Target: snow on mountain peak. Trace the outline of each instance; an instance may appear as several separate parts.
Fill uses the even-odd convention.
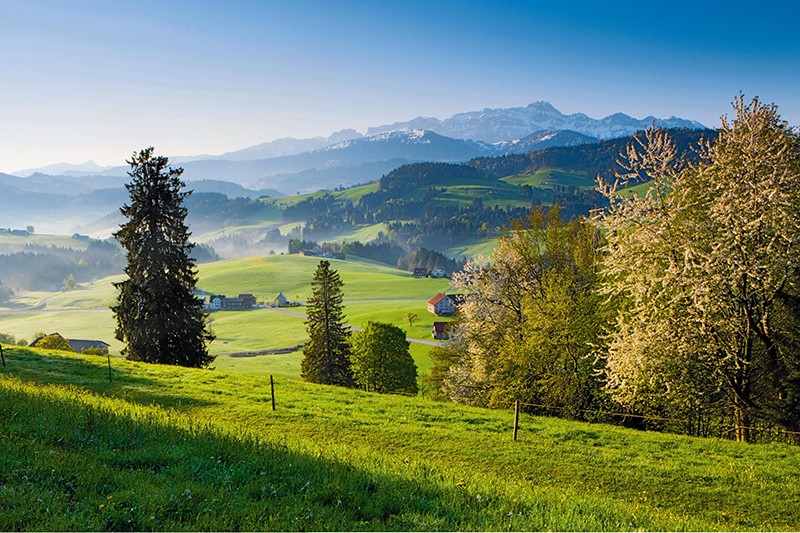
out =
[[[534,132],[545,131],[570,130],[586,136],[602,139],[606,139],[628,135],[655,124],[662,127],[706,128],[698,122],[674,117],[659,119],[649,117],[640,120],[623,113],[616,113],[601,119],[594,119],[582,113],[565,115],[548,102],[536,100],[525,107],[509,108],[485,108],[479,111],[459,113],[443,120],[418,117],[410,121],[397,123],[369,128],[368,135],[398,131],[411,131],[423,129],[448,137],[460,139],[468,139],[489,143],[508,142],[514,139],[522,139]]]

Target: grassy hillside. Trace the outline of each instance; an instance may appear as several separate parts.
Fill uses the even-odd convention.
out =
[[[429,339],[435,317],[427,311],[427,299],[449,287],[449,280],[413,279],[409,273],[378,264],[354,259],[344,261],[332,260],[333,268],[338,270],[344,282],[345,313],[351,325],[359,326],[368,320],[389,322],[402,328],[411,337]],[[109,308],[118,294],[111,283],[123,278],[112,276],[67,292],[39,292],[22,294],[15,298],[10,307],[0,308],[0,331],[32,342],[36,332],[58,332],[67,338],[99,339],[109,343],[113,354],[118,354],[124,345],[114,339],[115,320]],[[214,364],[218,369],[299,378],[301,351],[244,358],[225,357],[232,353],[289,348],[304,344],[307,340],[304,318],[268,309],[212,312],[210,325],[217,338],[209,347],[210,353],[219,356]],[[207,292],[232,296],[242,293],[253,293],[261,301],[271,302],[281,291],[290,299],[304,302],[311,294],[310,283],[320,259],[294,255],[241,258],[204,264],[199,267],[199,286]],[[413,345],[412,353],[422,375],[430,367],[429,346]],[[404,318],[407,313],[416,313],[419,319],[410,328]],[[304,316],[305,308],[301,306],[288,310]]]
[[[277,411],[271,411],[269,383],[262,377],[114,361],[111,384],[104,358],[7,348],[7,367],[0,369],[0,412],[4,413],[0,460],[0,530],[598,530],[792,530],[800,528],[800,448],[784,445],[759,446],[629,430],[623,428],[523,416],[518,442],[511,442],[512,411],[493,411],[303,383],[285,378],[276,380]]]
[[[310,282],[320,259],[297,255],[252,257],[222,261],[200,265],[200,287],[209,292],[233,295],[240,293],[252,293],[260,299],[265,298],[272,300],[282,291],[289,299],[304,300],[310,296]],[[332,267],[338,271],[344,283],[344,297],[348,300],[387,298],[429,298],[449,286],[449,280],[433,279],[413,279],[411,273],[371,262],[359,261],[356,257],[349,260],[330,260]]]
[[[81,250],[85,250],[88,246],[89,240],[75,239],[68,235],[59,235],[37,234],[22,236],[18,236],[5,233],[0,233],[0,253],[11,253],[23,250],[26,245],[53,246],[64,248],[71,248]]]
[[[542,168],[530,174],[519,174],[505,177],[499,180],[517,186],[529,185],[535,187],[548,189],[554,186],[565,187],[571,186],[585,188],[594,188],[596,184],[593,178],[587,175],[586,171],[566,170],[555,168]]]

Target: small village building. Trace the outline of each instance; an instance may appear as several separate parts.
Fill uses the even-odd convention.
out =
[[[428,301],[428,311],[439,316],[448,316],[454,314],[456,309],[452,299],[448,298],[445,294],[439,293]]]
[[[228,298],[224,295],[216,295],[211,297],[208,306],[210,310],[239,310],[256,308],[257,302],[256,298],[251,294],[239,294],[239,296],[235,298]]]
[[[322,249],[317,246],[314,247],[310,249],[304,249],[300,251],[300,255],[314,257],[321,257],[323,252],[322,253]]]
[[[417,267],[419,268],[414,268],[413,272],[412,277],[418,279],[423,278],[427,278],[428,276],[428,271],[426,268],[422,267]]]
[[[274,299],[273,303],[275,307],[285,307],[289,306],[289,301],[282,292]]]
[[[46,336],[47,337],[57,336],[58,337],[65,340],[73,351],[77,353],[83,353],[89,350],[92,350],[102,354],[108,354],[109,344],[101,340],[70,339],[66,339],[57,332]],[[40,342],[46,337],[44,336],[40,336],[30,343],[29,347],[38,347]]]
[[[446,272],[441,268],[439,267],[435,267],[430,273],[430,277],[435,278],[446,278],[447,276]]]
[[[439,340],[443,340],[449,338],[449,323],[437,321],[433,323],[432,332],[432,338]]]

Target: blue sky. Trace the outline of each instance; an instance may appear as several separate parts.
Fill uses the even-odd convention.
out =
[[[160,154],[183,155],[224,152],[287,136],[301,137],[324,136],[350,126],[362,132],[368,127],[423,116],[447,117],[455,113],[491,107],[514,107],[545,99],[564,113],[583,112],[596,119],[620,111],[636,117],[676,115],[716,126],[739,92],[777,104],[784,120],[800,125],[800,43],[797,32],[800,8],[790,1],[746,3],[728,2],[645,2],[385,1],[133,1],[0,1],[0,171],[7,172],[64,161],[77,163],[92,159],[101,164],[123,164],[133,151],[152,144]]]

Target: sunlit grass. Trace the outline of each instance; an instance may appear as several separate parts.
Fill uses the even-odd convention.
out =
[[[519,442],[511,442],[512,411],[495,411],[309,384],[285,378],[276,379],[277,410],[272,412],[268,377],[169,367],[113,360],[113,383],[108,382],[105,358],[6,348],[7,368],[0,370],[0,410],[4,415],[0,444],[0,529],[7,530],[549,530],[792,530],[800,527],[799,447],[777,444],[760,446],[655,433],[522,415]]]

